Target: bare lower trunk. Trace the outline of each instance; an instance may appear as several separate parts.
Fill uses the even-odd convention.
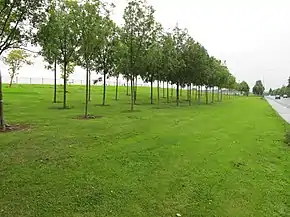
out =
[[[103,83],[103,98],[102,105],[104,106],[105,105],[106,97],[106,74],[108,74],[104,72]]]
[[[207,105],[209,100],[208,99],[208,87],[206,87],[206,103]]]
[[[201,104],[201,87],[199,85],[198,90],[198,104]]]
[[[64,65],[64,89],[63,104],[63,108],[66,109],[67,107],[66,101],[67,99],[67,63],[65,60]]]
[[[160,104],[160,83],[158,79],[157,81],[157,94],[158,104],[158,108]]]
[[[222,89],[220,91],[220,101],[224,100],[223,99],[223,96]]]
[[[151,90],[150,96],[151,104],[153,104],[153,78],[151,78],[150,85],[150,92]]]
[[[137,96],[137,76],[135,77],[134,88],[134,104],[136,104]]]
[[[163,98],[165,98],[165,82],[163,80]]]
[[[86,74],[86,88],[85,103],[85,111],[84,118],[88,118],[88,110],[89,94],[89,70],[87,65]]]
[[[174,90],[173,85],[171,85],[171,98],[173,98]]]
[[[214,103],[214,87],[212,87],[212,99],[211,103]]]
[[[196,86],[195,95],[195,100],[199,99],[198,98],[198,86]]]
[[[134,76],[131,76],[131,111],[135,110],[134,109]]]
[[[56,65],[57,67],[56,57],[54,60],[54,90],[53,103],[56,103],[57,101],[57,77],[56,72],[57,74]]]
[[[167,103],[169,103],[169,83],[167,81]]]
[[[11,88],[13,81],[14,75],[11,75],[10,77],[9,88]]]
[[[3,103],[3,99],[2,84],[2,78],[1,69],[0,72],[0,130],[5,130],[4,115]]]
[[[119,80],[119,74],[116,78],[116,86],[115,99],[117,102],[118,98],[118,94]]]
[[[178,107],[179,105],[179,83],[177,83],[176,94],[176,101]]]
[[[190,84],[189,87],[189,96],[188,101],[189,99],[189,104],[191,107],[192,103],[192,89]]]
[[[127,90],[126,95],[129,96],[129,79],[127,77],[127,82],[126,87],[127,85]]]
[[[89,95],[88,100],[91,101],[91,72],[89,69],[89,76],[88,80],[89,78],[88,83],[89,86],[88,87],[89,91],[88,89],[89,93],[88,92]]]

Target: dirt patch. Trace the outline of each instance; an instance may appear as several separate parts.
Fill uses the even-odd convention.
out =
[[[86,118],[84,115],[80,115],[82,116],[78,116],[75,118],[74,119],[82,120],[86,120],[99,119],[104,117],[102,116],[88,115]]]
[[[65,107],[67,108],[59,107],[50,107],[47,109],[58,110],[68,110],[74,108],[73,106],[69,107]]]
[[[120,112],[123,113],[134,113],[141,112],[141,110],[132,110],[134,111],[128,110],[124,110]]]
[[[110,107],[112,105],[108,104],[103,105],[101,104],[97,104],[94,106],[105,107]]]
[[[26,131],[31,129],[29,125],[25,124],[17,124],[13,125],[7,125],[6,124],[5,129],[0,129],[0,133],[5,133],[17,131]]]

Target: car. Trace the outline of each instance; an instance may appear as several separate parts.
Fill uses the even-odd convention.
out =
[[[280,95],[276,95],[275,98],[276,99],[280,99],[281,98]]]
[[[285,94],[284,93],[283,98],[287,98],[289,97]]]

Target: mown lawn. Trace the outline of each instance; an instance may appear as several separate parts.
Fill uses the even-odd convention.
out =
[[[56,109],[63,104],[52,105],[52,86],[21,85],[4,89],[6,118],[11,124],[15,123],[30,124],[30,130],[8,133],[0,133],[0,216],[7,217],[45,216],[90,217],[94,216],[101,217],[109,216],[120,217],[163,217],[174,216],[178,213],[183,216],[224,217],[262,217],[289,216],[290,196],[290,162],[289,147],[282,142],[287,126],[264,100],[252,97],[246,98],[242,97],[224,101],[213,105],[194,105],[190,107],[184,100],[179,108],[172,104],[161,103],[160,109],[149,103],[149,88],[139,88],[137,112],[129,113],[129,97],[125,95],[125,87],[121,87],[119,102],[114,101],[114,89],[109,87],[107,107],[98,106],[101,102],[101,88],[93,87],[92,100],[89,109],[91,114],[103,117],[95,120],[77,120],[77,116],[83,114],[84,106],[84,87],[70,85],[68,99],[71,109],[67,110]]]

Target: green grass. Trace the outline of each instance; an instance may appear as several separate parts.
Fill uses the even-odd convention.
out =
[[[7,217],[45,216],[90,217],[94,216],[101,217],[109,216],[116,217],[143,217],[147,216],[162,217],[174,216],[179,212],[182,216],[195,217],[201,216],[208,217],[262,217],[289,216],[290,194],[290,170],[289,147],[282,142],[287,126],[275,113],[265,101],[258,98],[236,98],[211,105],[194,105],[189,107],[187,102],[183,101],[180,107],[162,102],[159,109],[149,103],[149,88],[139,88],[137,112],[129,113],[130,104],[129,97],[125,95],[125,87],[121,87],[119,102],[114,101],[114,88],[108,88],[108,106],[98,106],[101,102],[101,88],[93,87],[92,101],[89,107],[90,114],[104,117],[92,120],[79,120],[74,118],[84,112],[84,87],[76,86],[69,86],[68,103],[72,109],[59,110],[62,104],[52,105],[52,87],[20,85],[4,89],[6,119],[10,124],[21,123],[30,125],[31,129],[27,131],[0,133],[0,216]]]

